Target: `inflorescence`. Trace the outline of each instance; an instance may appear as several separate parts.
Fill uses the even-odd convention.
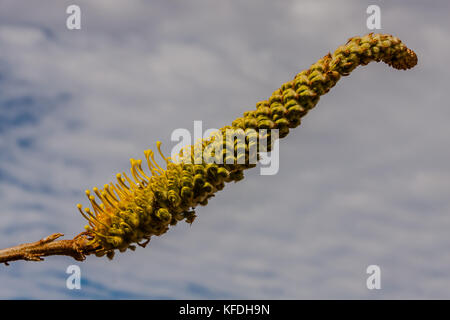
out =
[[[92,208],[83,209],[81,204],[76,205],[80,212],[88,221],[86,232],[90,239],[90,245],[96,248],[95,255],[112,258],[116,249],[122,252],[128,249],[135,249],[135,244],[145,246],[152,236],[164,234],[169,228],[182,220],[192,224],[196,216],[194,210],[197,205],[206,205],[208,201],[217,191],[222,190],[227,182],[243,180],[243,171],[256,165],[250,159],[258,156],[260,152],[271,151],[273,139],[286,137],[290,130],[300,125],[302,119],[318,102],[321,96],[334,87],[341,76],[348,76],[358,65],[365,65],[372,61],[382,61],[396,69],[409,69],[417,64],[417,56],[397,38],[391,35],[369,34],[362,37],[351,37],[346,44],[340,47],[332,54],[327,54],[308,69],[297,74],[294,79],[285,83],[271,95],[269,99],[256,103],[256,109],[245,112],[242,116],[209,137],[183,151],[176,160],[164,156],[157,141],[158,152],[165,163],[164,168],[155,161],[154,153],[151,149],[144,152],[148,173],[144,171],[141,160],[130,159],[131,165],[131,174],[119,173],[116,177],[116,182],[104,185],[102,189],[85,190]],[[246,135],[243,144],[225,142],[229,130],[238,131]],[[210,153],[210,161],[201,155],[208,150],[214,150]],[[259,142],[263,140],[268,141],[264,149]],[[245,152],[233,152],[242,147]]]

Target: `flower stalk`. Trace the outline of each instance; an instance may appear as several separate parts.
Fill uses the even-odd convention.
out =
[[[383,62],[396,69],[404,70],[414,67],[417,63],[417,56],[396,37],[389,35],[369,34],[362,37],[351,37],[346,44],[340,47],[332,54],[327,54],[308,69],[297,74],[294,79],[285,83],[266,100],[256,103],[256,109],[247,111],[243,115],[208,138],[200,141],[183,152],[175,159],[165,157],[160,148],[161,143],[157,141],[157,150],[164,163],[163,167],[157,163],[153,150],[144,151],[145,161],[130,159],[131,165],[130,174],[120,173],[116,174],[116,181],[86,192],[91,208],[77,204],[79,212],[87,221],[85,231],[72,240],[53,241],[58,237],[52,236],[31,245],[19,246],[13,251],[0,250],[0,263],[19,259],[30,260],[41,260],[43,256],[63,253],[82,261],[86,255],[106,256],[112,259],[116,251],[134,250],[137,245],[145,246],[153,236],[160,236],[182,220],[192,223],[196,217],[195,208],[199,205],[206,205],[211,197],[224,188],[226,183],[243,180],[245,170],[256,166],[248,160],[255,155],[251,153],[257,143],[257,158],[260,152],[272,150],[270,142],[262,151],[258,143],[262,137],[272,142],[272,133],[276,129],[278,138],[283,138],[289,134],[290,130],[300,125],[301,120],[338,81],[343,76],[348,76],[358,65],[367,65],[370,61]],[[235,143],[231,145],[224,144],[228,129],[239,130],[248,134],[242,145]],[[211,154],[212,158],[219,161],[211,162],[200,156],[207,150],[223,150]],[[239,153],[227,152],[230,148],[235,151],[240,148],[246,151],[239,159]],[[144,162],[149,170],[143,169]],[[18,254],[22,248],[25,254]],[[59,246],[65,250],[55,250]]]

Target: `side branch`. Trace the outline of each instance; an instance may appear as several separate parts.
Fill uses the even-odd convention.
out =
[[[54,241],[64,235],[58,232],[40,240],[32,243],[27,243],[12,247],[0,250],[0,262],[9,265],[8,262],[20,260],[35,261],[42,261],[44,256],[60,255],[69,256],[78,261],[82,261],[85,260],[85,256],[94,252],[95,248],[89,245],[88,246],[89,240],[85,234],[83,233],[70,240],[62,240]]]

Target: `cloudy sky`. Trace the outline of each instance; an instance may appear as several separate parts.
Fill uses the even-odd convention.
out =
[[[376,63],[358,69],[349,77],[342,80],[304,120],[301,126],[280,142],[280,171],[274,176],[260,176],[258,170],[249,171],[243,181],[228,186],[205,206],[197,209],[198,219],[190,226],[182,222],[146,248],[117,255],[113,261],[90,256],[83,264],[65,257],[48,257],[45,262],[15,262],[8,267],[0,266],[0,299],[43,298],[141,299],[174,298],[353,299],[450,298],[450,110],[447,97],[450,68],[445,59],[450,55],[448,1],[206,1],[143,0],[49,1],[0,0],[0,248],[35,240],[58,231],[71,238],[82,230],[85,223],[74,206],[79,202],[86,204],[83,190],[108,183],[117,172],[129,169],[129,158],[142,158],[144,149],[153,148],[159,139],[167,153],[174,146],[169,137],[175,128],[193,129],[193,120],[202,120],[205,128],[220,127],[229,123],[285,82],[354,35],[366,34],[367,5],[380,4],[383,32],[396,35],[419,54],[419,66],[404,73]],[[66,8],[73,3],[82,7],[82,30],[66,30]],[[73,263],[82,267],[82,290],[67,290],[65,269]],[[380,266],[382,290],[366,289],[366,267],[374,264]]]

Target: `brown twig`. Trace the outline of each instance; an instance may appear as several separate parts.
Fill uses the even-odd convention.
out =
[[[88,244],[89,240],[86,234],[83,233],[70,240],[62,240],[54,241],[64,235],[58,232],[40,240],[32,243],[27,243],[12,247],[0,250],[0,263],[4,263],[9,266],[8,262],[20,260],[35,261],[42,261],[44,256],[60,255],[69,256],[78,261],[82,261],[85,260],[85,256],[94,252],[96,249]]]

